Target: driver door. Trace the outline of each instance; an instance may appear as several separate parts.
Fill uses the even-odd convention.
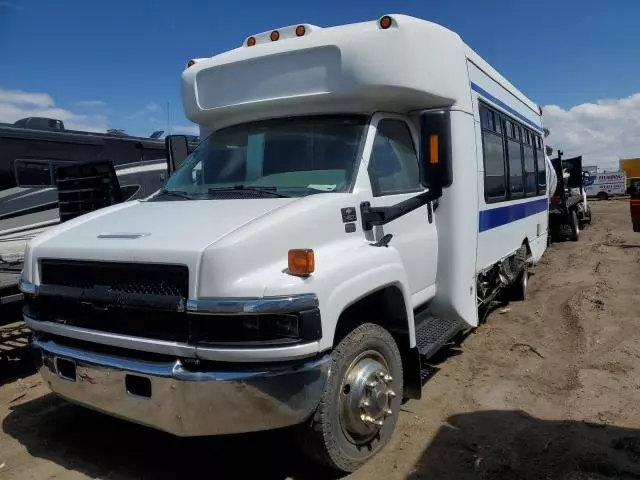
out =
[[[376,123],[376,131],[370,155],[368,170],[373,196],[371,205],[375,207],[389,207],[424,192],[424,188],[420,184],[418,157],[413,135],[408,123],[401,117],[381,116]],[[378,238],[385,234],[393,234],[390,246],[398,249],[408,278],[414,307],[427,300],[434,294],[433,289],[435,285],[438,259],[437,233],[435,223],[435,212],[429,213],[429,206],[425,205],[381,227]]]

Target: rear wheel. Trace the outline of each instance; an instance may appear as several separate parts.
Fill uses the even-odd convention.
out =
[[[516,278],[507,288],[507,295],[506,299],[510,301],[522,301],[526,300],[526,294],[529,276],[527,259],[528,253],[526,246],[524,244],[516,253],[513,260],[513,268],[519,272]]]
[[[366,323],[351,331],[332,351],[329,373],[321,401],[305,433],[307,449],[316,459],[333,469],[344,472],[353,472],[378,452],[391,438],[398,417],[403,389],[403,371],[400,353],[394,340],[387,330],[375,324]]]
[[[608,194],[605,192],[600,192],[597,194],[597,198],[600,200],[607,200],[608,198]]]
[[[571,211],[570,216],[570,224],[571,232],[570,239],[573,241],[579,241],[580,226],[577,214],[575,210],[575,209]]]
[[[511,296],[513,300],[520,301],[525,301],[527,298],[527,291],[529,275],[528,271],[528,267],[526,263],[518,277],[514,283],[511,287]]]

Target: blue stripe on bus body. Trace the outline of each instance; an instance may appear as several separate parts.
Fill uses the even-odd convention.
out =
[[[530,216],[547,210],[548,206],[548,198],[544,197],[528,202],[518,203],[486,210],[479,211],[479,232],[483,232]]]
[[[479,94],[485,97],[489,100],[502,108],[526,123],[537,131],[541,133],[542,131],[542,127],[536,124],[517,111],[488,92],[473,82],[471,82],[471,88]]]

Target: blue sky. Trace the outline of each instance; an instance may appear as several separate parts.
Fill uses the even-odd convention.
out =
[[[172,124],[178,127],[190,124],[183,116],[179,91],[180,74],[188,58],[210,56],[239,45],[247,35],[281,26],[305,22],[326,26],[376,18],[385,13],[405,13],[437,22],[457,31],[469,44],[527,95],[541,105],[557,106],[556,114],[571,113],[573,107],[623,99],[640,92],[640,36],[637,29],[640,16],[640,0],[610,0],[606,2],[571,0],[539,0],[535,2],[518,2],[510,0],[335,1],[260,2],[242,1],[158,1],[0,0],[0,89],[46,95],[40,98],[40,106],[72,113],[71,121],[75,123],[123,128],[132,133],[149,135],[152,130],[165,127],[168,101],[172,106]]]

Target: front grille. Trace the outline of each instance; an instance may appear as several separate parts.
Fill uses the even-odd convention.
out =
[[[183,307],[188,295],[188,267],[179,265],[167,265],[42,259],[40,264],[41,284],[37,297],[27,297],[27,314],[37,319],[62,323],[68,325],[106,332],[163,340],[185,342],[189,340],[189,323]]]
[[[132,294],[173,296],[187,298],[188,294],[188,267],[180,265],[164,265],[127,263],[95,262],[43,259],[41,263],[41,280],[43,284],[88,289],[92,289],[98,286],[106,287],[115,292]]]
[[[185,342],[189,341],[190,329],[188,316],[184,313],[161,310],[115,306],[98,306],[92,303],[66,297],[55,297],[39,295],[28,299],[25,311],[27,315],[42,321],[50,321],[67,325],[110,333],[168,341]]]

